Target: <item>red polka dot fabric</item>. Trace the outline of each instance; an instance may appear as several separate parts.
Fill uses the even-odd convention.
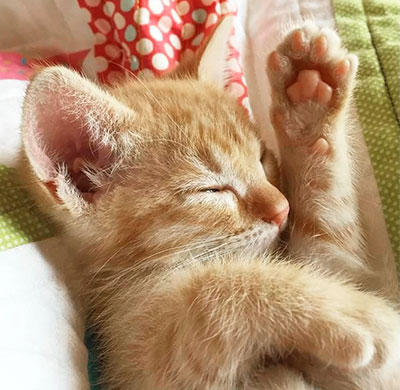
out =
[[[74,53],[65,53],[42,60],[26,58],[17,54],[9,53],[0,53],[0,79],[28,79],[34,64],[64,64],[82,71],[82,65],[90,51],[94,53],[95,66],[98,78],[101,83],[112,83],[128,73],[132,73],[142,78],[158,76],[178,65],[184,58],[193,56],[196,51],[224,15],[235,15],[237,11],[235,0],[77,0],[92,31],[95,38],[94,48]],[[247,89],[240,62],[240,57],[235,40],[235,35],[233,30],[229,42],[230,53],[227,59],[226,80],[226,88],[250,113]]]
[[[16,53],[6,52],[0,52],[0,80],[14,79],[15,80],[28,80],[35,66],[47,66],[50,64],[62,64],[80,71],[82,67],[82,64],[88,53],[89,49],[77,52],[61,54],[46,58],[47,59],[33,59]]]
[[[148,77],[160,75],[166,71],[173,69],[184,58],[193,56],[205,38],[211,33],[223,15],[236,14],[237,10],[235,0],[112,0],[108,1],[92,0],[78,0],[80,7],[88,12],[90,20],[89,24],[95,36],[96,41],[94,50],[96,69],[100,82],[111,83],[118,80],[127,72],[131,72],[140,77]],[[235,41],[233,30],[230,42],[230,52],[228,63],[226,87],[244,106],[248,106],[247,89],[239,61],[239,53]]]

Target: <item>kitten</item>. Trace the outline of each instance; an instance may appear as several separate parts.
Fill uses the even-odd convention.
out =
[[[272,87],[271,114],[280,146],[282,173],[287,198],[280,192],[281,182],[278,166],[272,154],[261,144],[257,127],[250,122],[243,108],[223,90],[223,65],[231,21],[226,17],[196,58],[160,80],[130,80],[106,90],[64,67],[49,67],[37,72],[28,89],[23,112],[24,155],[21,170],[45,212],[58,224],[60,234],[77,251],[76,264],[82,276],[76,282],[93,322],[98,328],[103,346],[105,389],[134,390],[224,389],[263,390],[361,390],[396,389],[399,385],[400,317],[387,301],[349,283],[368,271],[364,261],[347,138],[346,114],[357,67],[357,58],[345,52],[335,32],[308,24],[289,33],[280,46],[268,58],[267,71]],[[290,203],[290,234],[285,255],[275,254],[276,243],[287,222]]]

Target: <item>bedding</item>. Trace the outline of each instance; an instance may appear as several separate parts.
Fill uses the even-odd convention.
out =
[[[48,63],[65,63],[106,84],[132,72],[141,77],[152,77],[170,69],[185,56],[190,56],[222,15],[236,13],[234,37],[231,41],[230,76],[226,86],[251,112],[254,119],[262,127],[269,144],[274,143],[268,116],[269,88],[264,71],[264,62],[267,54],[277,43],[288,20],[296,21],[311,16],[321,25],[336,25],[348,49],[360,55],[359,84],[356,95],[354,121],[355,135],[359,147],[360,205],[362,221],[365,228],[371,266],[377,273],[376,287],[389,296],[396,297],[398,289],[394,259],[399,259],[399,178],[398,174],[399,152],[398,136],[399,122],[399,62],[400,33],[398,26],[400,11],[396,0],[269,0],[240,1],[237,11],[235,1],[191,0],[140,1],[141,7],[133,0],[79,0],[72,2],[41,0],[34,7],[21,0],[10,3],[0,0],[0,279],[0,294],[1,310],[7,320],[0,325],[0,385],[8,389],[88,389],[89,377],[86,368],[88,352],[83,342],[83,322],[77,305],[68,290],[68,252],[53,236],[51,225],[43,218],[16,178],[14,168],[17,162],[20,145],[19,130],[21,106],[30,70],[43,59]],[[96,369],[91,359],[90,379],[94,387],[97,378]],[[93,353],[93,334],[87,334],[87,341]],[[19,375],[22,365],[25,375]]]
[[[383,210],[394,253],[399,260],[399,127],[400,123],[399,109],[400,105],[399,96],[399,88],[400,30],[399,26],[400,6],[396,0],[377,1],[367,0],[354,0],[350,2],[342,0],[334,0],[333,4],[338,26],[347,48],[358,53],[360,61],[358,76],[359,86],[356,91],[356,103],[365,138],[373,166],[382,201]]]

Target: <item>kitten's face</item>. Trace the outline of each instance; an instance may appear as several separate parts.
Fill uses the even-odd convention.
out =
[[[131,81],[106,91],[71,71],[60,67],[52,67],[42,70],[31,83],[25,100],[22,125],[25,153],[30,163],[22,171],[33,184],[37,197],[45,210],[84,247],[89,246],[95,258],[116,257],[128,262],[158,258],[173,252],[205,255],[211,248],[220,252],[242,250],[260,252],[270,249],[284,225],[288,212],[288,202],[276,187],[279,182],[279,174],[274,157],[262,147],[255,128],[250,122],[243,108],[221,88],[224,79],[215,74],[215,63],[223,62],[227,52],[219,49],[216,38],[207,46],[200,59],[179,68],[176,73],[160,80],[147,82]],[[229,36],[230,28],[224,21],[219,28],[219,35],[225,34],[225,41]]]
[[[279,173],[273,156],[262,147],[255,129],[241,106],[222,91],[200,82],[191,80],[161,80],[146,83],[132,82],[109,91],[116,99],[109,108],[100,95],[92,97],[103,104],[95,107],[95,113],[80,112],[79,106],[62,113],[71,102],[53,99],[53,109],[43,106],[35,122],[38,126],[36,139],[45,140],[45,145],[26,140],[27,153],[37,172],[50,170],[49,177],[38,181],[40,186],[46,194],[46,208],[55,207],[55,218],[64,218],[62,224],[72,228],[73,234],[105,253],[115,252],[117,248],[137,259],[175,252],[197,254],[216,248],[221,252],[242,250],[259,252],[269,249],[276,239],[285,222],[288,206],[287,201],[277,189]],[[108,110],[105,121],[93,129],[74,128],[72,123],[63,123],[68,115],[89,115],[83,123]],[[93,178],[85,174],[82,159],[92,164]],[[90,91],[84,90],[79,102],[90,99]],[[98,138],[93,138],[90,132],[100,131]],[[41,163],[50,157],[52,165]],[[60,119],[54,118],[54,112],[60,112]]]
[[[243,109],[234,100],[222,93],[202,84],[185,81],[163,81],[148,83],[145,91],[140,84],[133,83],[115,91],[117,97],[141,116],[128,127],[141,127],[143,140],[134,159],[129,159],[116,182],[114,190],[108,195],[101,196],[94,209],[100,209],[101,218],[110,221],[104,234],[131,244],[136,253],[149,255],[157,252],[164,253],[172,248],[182,251],[203,252],[211,247],[218,247],[222,251],[234,250],[263,251],[270,248],[284,224],[288,205],[286,200],[276,187],[279,180],[279,174],[274,157],[263,148]],[[157,106],[153,103],[157,95]],[[277,219],[281,212],[282,221]]]

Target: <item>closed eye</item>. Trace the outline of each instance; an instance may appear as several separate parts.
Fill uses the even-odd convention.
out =
[[[217,186],[211,186],[199,187],[193,191],[186,192],[185,201],[189,204],[206,204],[215,203],[222,207],[226,207],[233,208],[237,205],[237,199],[238,197],[236,191],[232,187],[228,186]]]
[[[199,192],[206,193],[229,193],[227,192],[232,193],[237,197],[239,197],[239,196],[237,192],[233,187],[229,185],[224,185],[226,186],[216,186],[203,188],[199,190]]]
[[[212,187],[210,188],[204,188],[199,190],[199,192],[208,193],[215,193],[223,191],[225,189],[218,187]]]

